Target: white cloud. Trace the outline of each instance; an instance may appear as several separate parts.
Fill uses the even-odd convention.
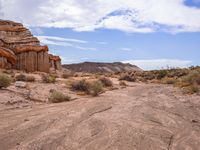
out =
[[[86,44],[89,42],[87,41],[76,39],[64,38],[52,36],[36,36],[40,41],[42,44],[49,45],[54,45],[58,46],[71,47],[78,49],[85,50],[97,50],[96,48],[90,47],[81,46],[80,44]]]
[[[150,60],[132,60],[122,61],[125,63],[129,63],[135,65],[136,65],[141,68],[145,70],[163,69],[172,68],[182,68],[191,66],[192,62],[193,61],[188,60],[184,60],[172,59],[154,59]]]
[[[184,4],[185,0],[61,0],[63,1],[57,0],[0,0],[0,18],[5,19],[15,20],[24,23],[29,26],[44,27],[50,27],[71,28],[77,31],[93,31],[97,29],[103,28],[108,29],[115,29],[120,30],[126,32],[140,32],[145,33],[158,31],[173,32],[191,32],[200,31],[200,9],[193,7],[189,7]],[[197,2],[200,0],[193,0]]]
[[[132,51],[132,49],[128,48],[121,48],[122,51]]]

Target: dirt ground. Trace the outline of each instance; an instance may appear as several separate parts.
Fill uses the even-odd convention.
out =
[[[179,90],[167,85],[160,85],[139,83],[135,83],[131,86],[126,88],[106,92],[95,98],[87,97],[82,97],[70,102],[55,104],[37,103],[22,99],[20,104],[15,104],[16,107],[4,107],[5,105],[1,99],[0,110],[0,150],[7,150],[11,149],[22,150],[94,150],[200,150],[200,95],[183,95]],[[22,98],[19,93],[9,93],[6,91],[1,91],[1,97],[9,97],[14,100]],[[41,92],[42,88],[37,92]]]

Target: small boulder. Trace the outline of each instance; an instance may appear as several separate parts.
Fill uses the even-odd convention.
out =
[[[16,87],[21,88],[26,88],[27,87],[27,83],[22,81],[16,81],[15,84]]]

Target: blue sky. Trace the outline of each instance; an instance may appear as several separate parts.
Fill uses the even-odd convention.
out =
[[[30,29],[34,35],[38,37],[42,44],[48,44],[51,53],[62,56],[62,63],[75,63],[87,61],[104,62],[113,62],[120,61],[135,64],[144,69],[157,69],[169,67],[184,67],[194,65],[200,65],[200,0],[161,0],[157,1],[153,0],[128,0],[124,2],[123,0],[95,0],[91,1],[87,0],[64,0],[61,2],[57,0],[32,0],[28,1],[22,0],[10,0],[9,2],[5,0],[0,0],[0,19],[7,19],[17,21],[23,23]]]

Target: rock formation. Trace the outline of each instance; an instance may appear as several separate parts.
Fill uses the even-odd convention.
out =
[[[41,46],[39,40],[35,37],[33,37],[33,36],[29,30],[22,25],[22,24],[10,21],[0,20],[0,68],[10,68],[27,71],[28,72],[38,71],[45,72],[49,72],[50,66],[50,60],[51,60],[48,53],[48,47],[46,46]],[[60,69],[61,65],[61,60],[60,58],[56,60],[55,59],[56,68]]]
[[[50,67],[56,70],[61,70],[62,69],[61,62],[61,58],[59,56],[55,56],[51,54],[49,54]]]

